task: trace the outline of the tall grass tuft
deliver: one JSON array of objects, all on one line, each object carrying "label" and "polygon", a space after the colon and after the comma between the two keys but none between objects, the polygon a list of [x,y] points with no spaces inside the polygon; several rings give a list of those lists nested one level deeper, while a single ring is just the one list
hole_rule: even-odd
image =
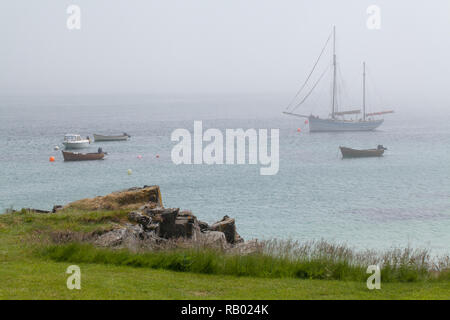
[{"label": "tall grass tuft", "polygon": [[176,248],[147,252],[132,252],[126,249],[116,250],[95,247],[89,244],[73,243],[58,245],[50,245],[41,250],[40,254],[55,261],[64,262],[108,264],[146,268],[163,269],[181,272],[190,272],[206,274],[214,274],[270,278],[287,277],[307,279],[348,280],[357,281],[365,281],[369,275],[365,273],[368,266],[376,264],[381,267],[381,277],[383,282],[405,282],[435,279],[442,280],[450,280],[450,266],[448,257],[434,261],[426,250],[414,250],[410,248],[389,250],[380,254],[373,251],[356,252],[344,245],[338,244],[332,244],[325,241],[313,241],[305,243],[300,243],[293,241],[284,241],[273,240],[262,242],[257,252],[245,255],[228,253],[220,250],[202,247],[184,248]]}]

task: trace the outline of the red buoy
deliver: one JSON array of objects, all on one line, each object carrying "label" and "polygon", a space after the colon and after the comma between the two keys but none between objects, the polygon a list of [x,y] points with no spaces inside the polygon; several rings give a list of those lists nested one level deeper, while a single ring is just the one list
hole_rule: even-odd
[{"label": "red buoy", "polygon": [[297,132],[301,132],[301,128],[299,128],[298,127]]},{"label": "red buoy", "polygon": [[307,124],[310,122],[307,120],[305,120],[304,123]]}]

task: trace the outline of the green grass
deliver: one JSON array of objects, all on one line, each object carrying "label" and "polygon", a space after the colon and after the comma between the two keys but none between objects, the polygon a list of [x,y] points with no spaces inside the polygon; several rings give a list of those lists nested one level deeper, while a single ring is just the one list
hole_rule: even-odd
[{"label": "green grass", "polygon": [[[375,258],[370,254],[358,255],[342,246],[327,245],[321,242],[316,246],[295,247],[281,246],[275,242],[267,244],[265,252],[250,256],[233,256],[207,250],[180,250],[151,253],[134,253],[124,250],[108,250],[77,243],[51,244],[55,240],[62,240],[57,235],[89,234],[103,232],[126,220],[126,212],[84,212],[69,211],[56,214],[39,214],[24,212],[0,215],[0,299],[448,299],[450,290],[448,273],[433,277],[423,271],[423,265],[418,262],[422,256],[408,250],[386,254],[382,256],[387,267],[383,270],[381,290],[367,290],[365,268],[358,266],[359,262]],[[67,290],[65,269],[72,264],[80,265],[82,276],[81,290]],[[292,254],[302,259],[292,259]]]},{"label": "green grass", "polygon": [[243,256],[226,254],[206,249],[160,251],[148,253],[133,253],[126,250],[120,250],[100,249],[88,244],[71,243],[64,245],[53,245],[42,250],[42,255],[59,262],[67,262],[109,264],[119,266],[129,266],[142,268],[163,269],[174,271],[222,275],[246,276],[266,278],[289,277],[295,278],[318,279],[355,280],[361,281],[367,278],[364,268],[349,265],[344,262],[322,261],[318,260],[308,261],[294,261],[263,254],[256,254]]},{"label": "green grass", "polygon": [[81,269],[81,290],[67,290],[66,285],[67,275],[64,270],[71,264],[37,260],[0,263],[0,299],[448,299],[450,290],[450,282],[430,283],[426,282],[406,283],[382,283],[381,290],[368,290],[364,282],[347,281],[305,280],[290,278],[263,279],[259,278],[194,274],[142,268],[93,264],[78,264]]},{"label": "green grass", "polygon": [[[58,262],[90,263],[120,266],[128,266],[140,268],[163,269],[174,271],[207,274],[245,276],[264,278],[292,278],[330,280],[365,281],[368,277],[366,273],[367,265],[354,264],[350,261],[343,259],[334,259],[327,257],[314,257],[310,259],[282,257],[275,256],[264,253],[245,255],[228,254],[203,248],[199,249],[158,251],[154,252],[134,253],[127,250],[116,250],[96,248],[89,244],[72,243],[61,245],[51,245],[41,251],[42,256]],[[411,282],[427,279],[428,274],[427,270],[413,264],[401,264],[397,266],[389,265],[383,268],[381,274],[384,282]]]}]

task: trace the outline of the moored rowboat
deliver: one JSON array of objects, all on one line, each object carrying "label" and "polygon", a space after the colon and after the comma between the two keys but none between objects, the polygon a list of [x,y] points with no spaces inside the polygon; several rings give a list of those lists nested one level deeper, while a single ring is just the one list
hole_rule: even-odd
[{"label": "moored rowboat", "polygon": [[113,135],[109,136],[97,134],[93,134],[94,138],[94,139],[96,142],[101,141],[124,141],[131,137],[126,133],[121,134],[123,135]]},{"label": "moored rowboat", "polygon": [[351,158],[372,157],[379,157],[383,156],[384,152],[387,149],[380,145],[375,149],[365,149],[361,150],[344,147],[340,147],[340,148],[343,158]]},{"label": "moored rowboat", "polygon": [[96,153],[82,153],[70,152],[62,151],[64,161],[77,161],[96,160],[101,160],[104,158],[105,154],[104,152]]}]

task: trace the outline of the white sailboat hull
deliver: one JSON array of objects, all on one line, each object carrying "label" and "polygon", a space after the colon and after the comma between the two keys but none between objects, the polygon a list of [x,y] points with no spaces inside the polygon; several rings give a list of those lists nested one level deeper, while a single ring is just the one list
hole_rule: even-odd
[{"label": "white sailboat hull", "polygon": [[384,121],[383,119],[375,120],[369,120],[363,121],[358,120],[354,121],[331,119],[322,119],[315,117],[309,116],[309,126],[310,132],[320,132],[359,131],[369,131],[374,130],[380,126]]}]

